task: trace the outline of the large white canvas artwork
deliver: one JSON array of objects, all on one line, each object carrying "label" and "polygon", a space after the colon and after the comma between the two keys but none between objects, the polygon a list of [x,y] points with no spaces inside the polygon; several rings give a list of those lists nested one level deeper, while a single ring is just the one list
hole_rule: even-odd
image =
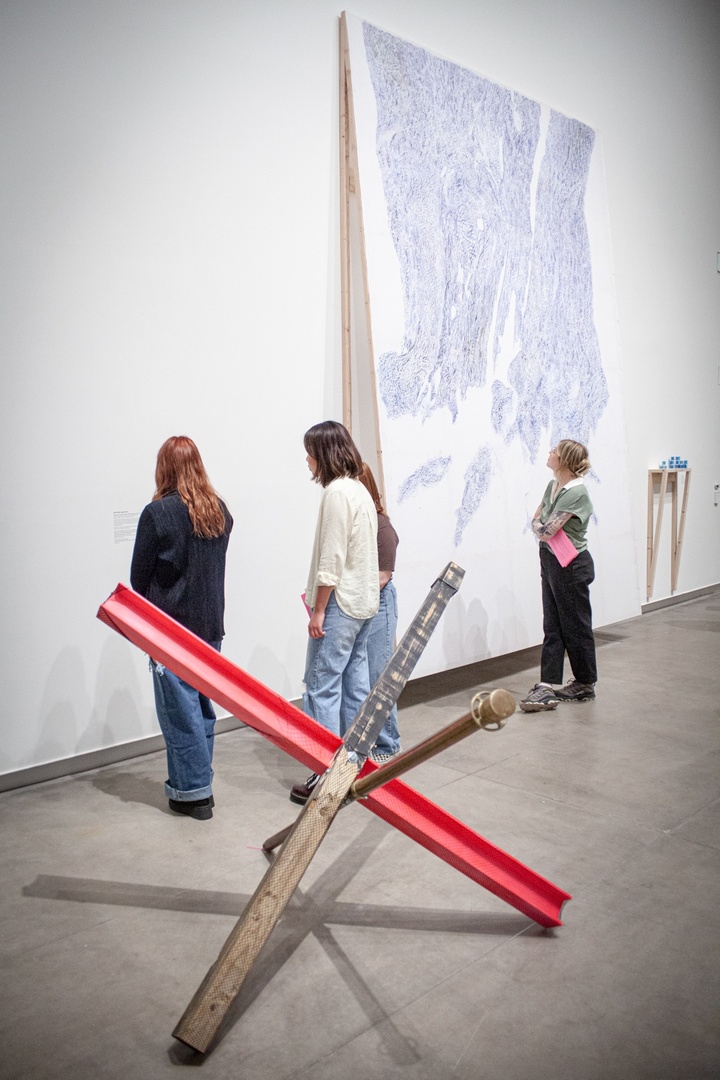
[{"label": "large white canvas artwork", "polygon": [[349,15],[347,23],[374,349],[380,437],[388,510],[400,536],[396,579],[401,605],[400,630],[409,622],[435,576],[450,559],[466,569],[465,582],[425,652],[417,673],[423,675],[525,647],[541,640],[540,582],[536,543],[528,524],[551,475],[546,465],[548,451],[562,437],[586,443],[594,469],[586,480],[596,512],[588,536],[598,575],[591,591],[596,627],[639,613],[639,587],[631,525],[627,458],[607,211],[599,139],[590,127]]}]

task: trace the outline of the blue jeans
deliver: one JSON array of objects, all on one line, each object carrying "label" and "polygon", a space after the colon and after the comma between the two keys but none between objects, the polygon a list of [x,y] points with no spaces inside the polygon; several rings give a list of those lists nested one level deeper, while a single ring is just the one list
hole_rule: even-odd
[{"label": "blue jeans", "polygon": [[[396,590],[391,579],[380,592],[380,604],[378,612],[372,620],[367,642],[368,667],[370,686],[374,686],[394,652],[398,615]],[[396,754],[400,749],[400,738],[398,724],[398,712],[396,704],[389,715],[375,744],[374,751],[383,754]]]},{"label": "blue jeans", "polygon": [[367,639],[372,619],[357,619],[345,614],[338,606],[333,591],[327,604],[323,626],[324,636],[320,638],[309,638],[308,642],[304,680],[303,710],[341,738],[351,725],[370,690],[367,654]]},{"label": "blue jeans", "polygon": [[[210,700],[162,665],[150,659],[149,665],[152,673],[157,716],[166,745],[168,773],[165,789],[167,798],[178,801],[195,801],[209,798],[212,793],[214,732],[216,716]],[[219,651],[220,643],[209,643]]]}]

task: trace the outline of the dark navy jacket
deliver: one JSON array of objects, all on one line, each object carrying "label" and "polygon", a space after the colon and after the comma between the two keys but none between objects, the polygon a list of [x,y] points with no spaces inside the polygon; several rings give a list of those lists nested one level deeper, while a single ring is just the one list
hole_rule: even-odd
[{"label": "dark navy jacket", "polygon": [[145,506],[139,519],[131,566],[131,584],[134,590],[207,642],[220,642],[224,635],[224,584],[226,553],[233,520],[225,505],[221,503],[226,519],[225,532],[220,537],[208,539],[194,535],[188,509],[176,492]]}]

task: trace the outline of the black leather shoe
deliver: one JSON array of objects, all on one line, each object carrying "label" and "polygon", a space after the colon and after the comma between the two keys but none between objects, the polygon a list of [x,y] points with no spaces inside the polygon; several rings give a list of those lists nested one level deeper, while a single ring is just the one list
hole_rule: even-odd
[{"label": "black leather shoe", "polygon": [[176,813],[191,817],[197,820],[210,820],[213,816],[213,811],[214,799],[211,795],[209,798],[195,801],[180,801],[169,799],[169,808]]},{"label": "black leather shoe", "polygon": [[304,784],[299,784],[292,786],[289,799],[298,804],[303,805],[306,803],[314,788],[320,780],[320,774],[312,773]]}]

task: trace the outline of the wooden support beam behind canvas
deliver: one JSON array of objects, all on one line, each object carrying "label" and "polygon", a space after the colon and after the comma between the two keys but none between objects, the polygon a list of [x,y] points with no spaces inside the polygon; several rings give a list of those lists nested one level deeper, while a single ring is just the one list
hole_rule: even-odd
[{"label": "wooden support beam behind canvas", "polygon": [[[343,423],[353,433],[353,331],[365,333],[369,360],[373,427],[375,446],[375,461],[371,463],[380,492],[385,496],[385,487],[378,410],[370,299],[368,284],[366,251],[353,105],[352,82],[346,18],[344,11],[340,18],[340,181],[342,372]],[[352,316],[354,291],[353,268],[353,238],[357,241],[364,314],[364,327],[354,329]],[[353,212],[356,225],[356,238],[352,228]]]}]

